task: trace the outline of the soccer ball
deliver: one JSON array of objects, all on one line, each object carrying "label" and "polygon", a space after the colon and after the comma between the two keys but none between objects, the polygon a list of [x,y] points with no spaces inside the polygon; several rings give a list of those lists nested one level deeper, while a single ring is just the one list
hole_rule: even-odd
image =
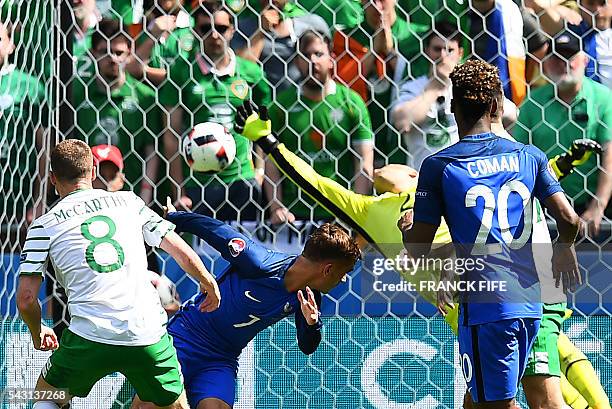
[{"label": "soccer ball", "polygon": [[157,291],[159,296],[162,307],[166,308],[173,304],[180,304],[177,291],[176,286],[168,277],[164,275],[160,275],[152,271],[148,271],[149,277],[151,282]]},{"label": "soccer ball", "polygon": [[234,138],[224,126],[218,123],[210,122],[204,122],[196,125],[190,133],[184,137],[182,150],[185,159],[191,169],[197,172],[215,173],[223,170],[229,166],[235,158],[236,154],[236,146]]}]

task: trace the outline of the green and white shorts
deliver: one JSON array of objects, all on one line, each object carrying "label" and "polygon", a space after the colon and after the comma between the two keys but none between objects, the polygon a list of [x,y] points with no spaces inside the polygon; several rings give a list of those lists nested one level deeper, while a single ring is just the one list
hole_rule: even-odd
[{"label": "green and white shorts", "polygon": [[561,373],[559,356],[557,344],[562,325],[565,319],[566,307],[566,303],[557,303],[555,304],[543,304],[543,314],[539,330],[533,346],[529,354],[528,362],[525,371],[524,376],[541,376],[546,375],[560,377]]},{"label": "green and white shorts", "polygon": [[54,388],[67,389],[70,396],[86,397],[98,380],[115,372],[121,372],[132,385],[142,400],[152,402],[159,406],[167,406],[175,402],[183,391],[183,382],[179,364],[171,336],[166,333],[157,344],[146,346],[124,346],[105,344],[87,340],[66,329],[62,335],[59,348],[51,355],[42,372],[43,379]]}]

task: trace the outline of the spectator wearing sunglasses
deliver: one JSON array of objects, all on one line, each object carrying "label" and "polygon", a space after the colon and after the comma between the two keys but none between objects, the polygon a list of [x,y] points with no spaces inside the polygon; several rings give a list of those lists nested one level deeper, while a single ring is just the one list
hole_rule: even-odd
[{"label": "spectator wearing sunglasses", "polygon": [[[160,90],[159,98],[169,114],[169,119],[164,136],[164,150],[170,165],[170,173],[180,206],[226,221],[237,220],[239,214],[242,220],[255,220],[258,214],[257,202],[261,191],[260,184],[255,180],[256,173],[248,140],[239,134],[233,133],[236,144],[236,159],[223,171],[214,175],[191,172],[179,155],[181,136],[199,123],[208,121],[217,122],[232,131],[236,109],[248,98],[260,105],[269,105],[271,91],[265,80],[262,69],[256,64],[237,56],[231,48],[230,43],[234,34],[234,16],[229,10],[216,3],[206,1],[199,4],[193,11],[195,38],[194,51],[190,59],[178,59],[169,68],[169,77]],[[263,175],[263,160],[256,165]]]},{"label": "spectator wearing sunglasses", "polygon": [[396,129],[402,133],[405,145],[409,153],[408,160],[408,165],[418,170],[426,157],[449,145],[458,141],[458,134],[457,125],[450,109],[451,93],[451,84],[448,76],[463,57],[463,49],[461,45],[461,36],[456,26],[448,22],[439,22],[426,40],[425,54],[431,64],[429,74],[407,81],[401,85],[398,99],[393,103],[391,111],[391,120]]}]

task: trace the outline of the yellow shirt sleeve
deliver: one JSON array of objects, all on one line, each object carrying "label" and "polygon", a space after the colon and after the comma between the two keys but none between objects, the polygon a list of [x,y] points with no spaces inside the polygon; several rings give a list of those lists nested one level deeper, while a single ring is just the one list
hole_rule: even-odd
[{"label": "yellow shirt sleeve", "polygon": [[282,142],[270,155],[277,167],[293,182],[328,211],[342,221],[353,228],[368,240],[372,237],[363,229],[367,216],[367,209],[375,199],[375,197],[358,194],[342,186],[336,182],[320,175],[308,164],[288,149]]}]

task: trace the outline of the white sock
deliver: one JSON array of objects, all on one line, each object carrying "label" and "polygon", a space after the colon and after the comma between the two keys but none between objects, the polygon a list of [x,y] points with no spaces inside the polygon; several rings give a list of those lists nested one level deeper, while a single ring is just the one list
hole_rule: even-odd
[{"label": "white sock", "polygon": [[40,401],[35,403],[34,404],[32,408],[33,409],[58,409],[60,408],[56,403],[48,401]]}]

